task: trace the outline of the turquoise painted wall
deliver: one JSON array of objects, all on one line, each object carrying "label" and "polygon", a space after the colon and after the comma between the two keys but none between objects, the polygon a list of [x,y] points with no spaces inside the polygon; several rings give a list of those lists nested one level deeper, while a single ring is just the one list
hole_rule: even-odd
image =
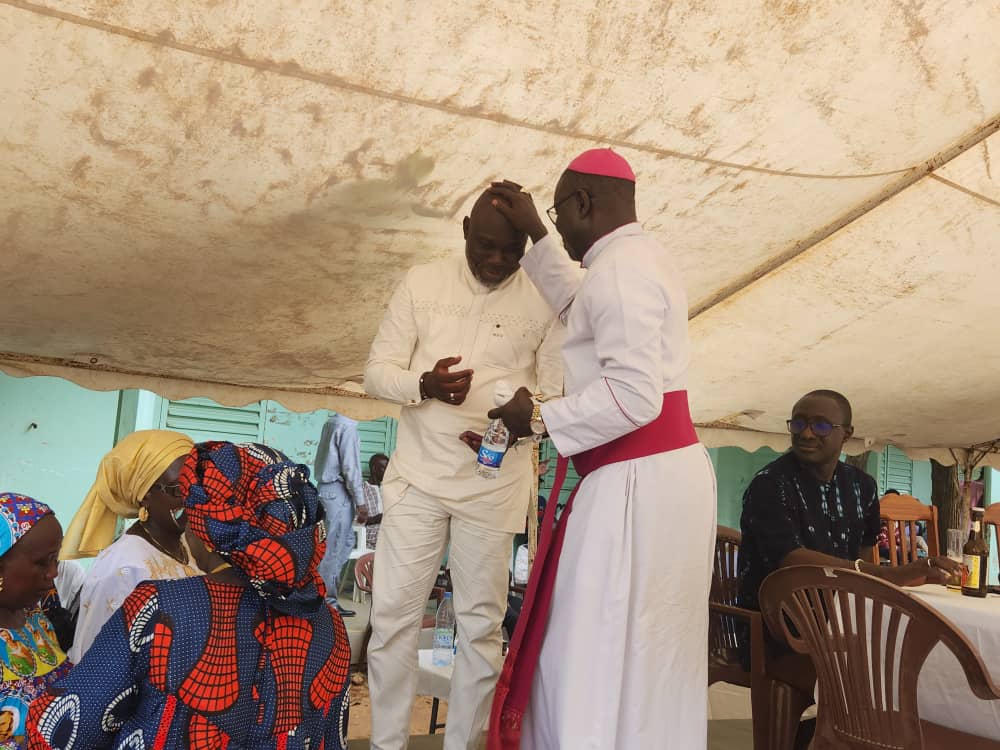
[{"label": "turquoise painted wall", "polygon": [[281,451],[294,461],[307,465],[312,469],[318,442],[323,425],[330,414],[326,409],[307,413],[297,413],[289,411],[276,402],[265,401],[263,436],[264,443]]},{"label": "turquoise painted wall", "polygon": [[120,396],[118,391],[106,392],[89,391],[62,379],[46,377],[14,378],[0,372],[0,491],[17,491],[37,498],[51,505],[64,527],[68,525],[93,481],[99,461],[114,444],[118,417]]},{"label": "turquoise painted wall", "polygon": [[735,447],[711,448],[709,452],[716,472],[718,500],[718,524],[739,529],[743,494],[754,475],[762,468],[782,455],[765,447],[753,453]]},{"label": "turquoise painted wall", "polygon": [[[163,427],[165,400],[147,391],[92,392],[57,378],[14,378],[0,374],[0,491],[14,490],[31,494],[50,503],[64,523],[68,523],[91,483],[99,460],[119,437],[137,429]],[[303,414],[290,412],[272,400],[260,403],[260,439],[311,468],[319,435],[328,412],[324,410]],[[738,528],[744,489],[757,471],[781,454],[765,448],[751,454],[736,447],[709,450],[718,479],[718,523]],[[391,453],[395,444],[396,420],[387,418],[360,423],[363,469],[367,475],[367,459],[375,452]],[[911,493],[929,503],[931,491],[931,470],[929,462],[913,462]],[[1000,473],[990,469],[986,475],[986,503],[1000,502]],[[866,470],[877,478],[886,456],[882,452],[873,455]],[[991,539],[991,582],[997,582],[997,540]],[[551,487],[555,466],[554,455],[542,484],[543,495]],[[576,477],[571,475],[562,492],[564,501]],[[243,440],[248,438],[234,435],[230,439]]]},{"label": "turquoise painted wall", "polygon": [[[149,392],[141,392],[138,397],[135,429],[175,429],[189,435],[196,440],[212,439],[239,442],[258,440],[281,451],[294,460],[312,468],[322,427],[331,412],[326,410],[303,413],[291,412],[275,401],[265,401],[237,409],[222,407],[208,399],[193,399],[182,402],[169,402]],[[388,418],[358,423],[363,474],[368,475],[368,459],[376,452],[390,453],[395,446],[396,420]]]},{"label": "turquoise painted wall", "polygon": [[912,481],[911,494],[919,499],[926,504],[931,504],[931,465],[929,461],[914,461],[912,467]]}]

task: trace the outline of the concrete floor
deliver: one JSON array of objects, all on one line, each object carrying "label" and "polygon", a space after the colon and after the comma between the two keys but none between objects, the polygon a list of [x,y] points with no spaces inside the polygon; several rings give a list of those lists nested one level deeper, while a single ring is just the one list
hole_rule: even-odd
[{"label": "concrete floor", "polygon": [[[752,750],[752,726],[750,720],[715,720],[709,721],[708,734],[708,750]],[[443,735],[425,736],[410,737],[409,750],[440,750],[443,746]],[[369,744],[367,740],[356,740],[348,743],[348,750],[368,750]]]},{"label": "concrete floor", "polygon": [[[708,750],[752,750],[752,731],[749,690],[720,682],[708,690],[709,710],[709,739]],[[370,607],[370,597],[362,594],[363,601],[357,602],[352,600],[350,583],[339,598],[343,607],[356,611],[356,615],[345,620],[353,654],[357,654],[369,619]],[[434,750],[442,748],[443,735],[412,737],[409,744],[410,750]],[[349,750],[368,750],[369,746],[367,739],[349,741]],[[428,642],[421,647],[430,647]],[[426,634],[429,640],[430,630]]]}]

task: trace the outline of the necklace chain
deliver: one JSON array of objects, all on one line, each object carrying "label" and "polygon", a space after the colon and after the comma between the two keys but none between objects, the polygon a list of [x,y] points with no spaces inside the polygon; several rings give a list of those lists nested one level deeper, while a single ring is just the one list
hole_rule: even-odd
[{"label": "necklace chain", "polygon": [[185,559],[181,559],[169,551],[160,543],[146,527],[145,524],[140,523],[140,526],[145,536],[156,548],[175,561],[184,566],[188,566],[190,562],[184,549],[182,544],[181,548],[185,553]]}]

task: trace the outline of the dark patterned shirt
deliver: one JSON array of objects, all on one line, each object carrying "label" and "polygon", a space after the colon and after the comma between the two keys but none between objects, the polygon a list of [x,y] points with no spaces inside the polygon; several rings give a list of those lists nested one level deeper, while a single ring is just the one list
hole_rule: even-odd
[{"label": "dark patterned shirt", "polygon": [[741,526],[740,569],[741,575],[740,604],[747,608],[758,609],[758,590],[765,577],[778,568],[782,559],[795,549],[802,548],[849,560],[870,556],[870,548],[876,543],[880,529],[879,499],[875,480],[865,472],[841,462],[837,464],[832,480],[828,483],[820,482],[802,466],[790,451],[759,471],[744,493]]}]

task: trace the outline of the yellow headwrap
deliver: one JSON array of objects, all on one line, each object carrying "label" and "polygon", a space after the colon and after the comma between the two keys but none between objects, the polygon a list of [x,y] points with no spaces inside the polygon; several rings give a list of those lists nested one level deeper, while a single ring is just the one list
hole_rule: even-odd
[{"label": "yellow headwrap", "polygon": [[94,556],[114,541],[118,517],[133,518],[137,516],[139,504],[153,485],[173,461],[188,454],[194,445],[190,438],[177,432],[161,430],[137,431],[122,439],[101,461],[95,481],[65,534],[60,555],[61,559],[74,559]]}]

